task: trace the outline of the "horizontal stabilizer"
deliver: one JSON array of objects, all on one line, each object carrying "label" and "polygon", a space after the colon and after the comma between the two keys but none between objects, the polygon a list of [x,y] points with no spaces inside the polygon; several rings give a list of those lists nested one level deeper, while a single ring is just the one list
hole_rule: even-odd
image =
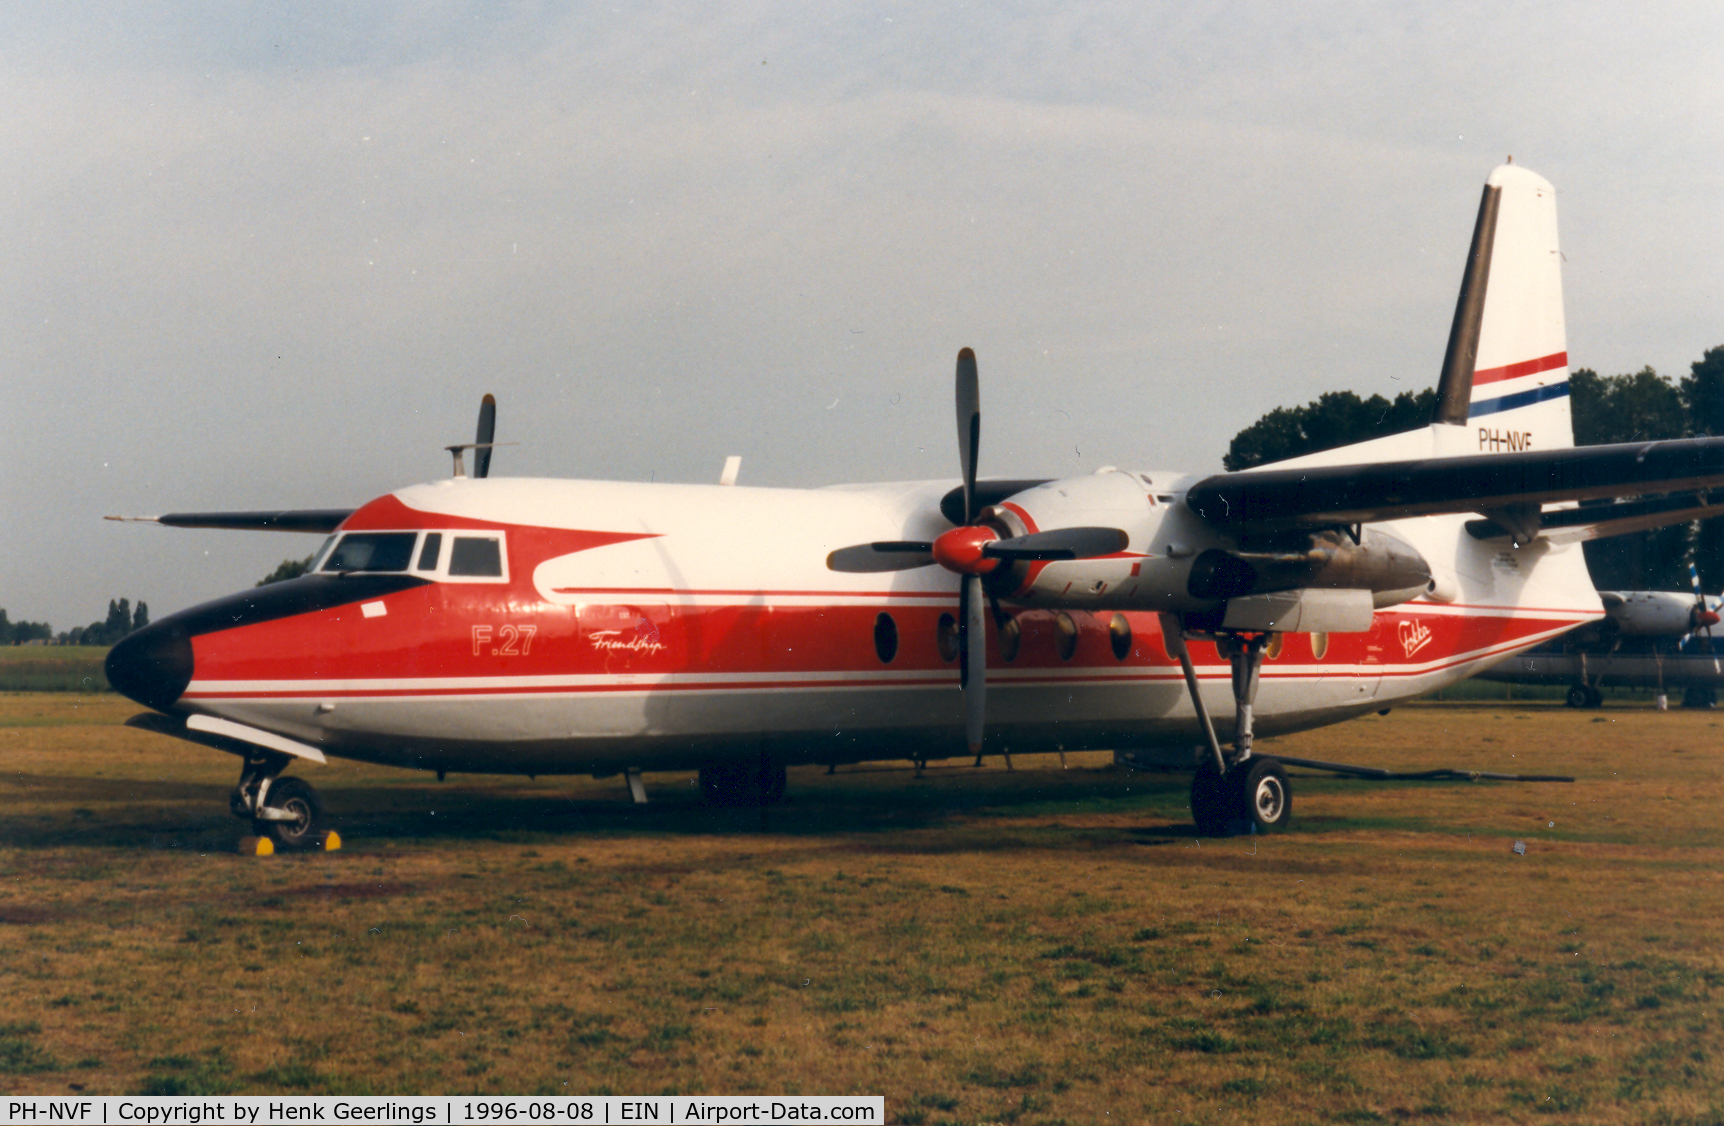
[{"label": "horizontal stabilizer", "polygon": [[173,513],[151,517],[106,516],[108,520],[143,522],[151,522],[170,527],[230,530],[273,531],[330,534],[356,510],[350,509],[319,509],[252,512]]},{"label": "horizontal stabilizer", "polygon": [[1698,438],[1654,443],[1637,443],[1361,464],[1255,470],[1212,476],[1189,488],[1185,502],[1212,526],[1232,530],[1278,530],[1328,527],[1428,515],[1475,512],[1495,518],[1500,513],[1562,502],[1700,491],[1724,486],[1724,438]]}]

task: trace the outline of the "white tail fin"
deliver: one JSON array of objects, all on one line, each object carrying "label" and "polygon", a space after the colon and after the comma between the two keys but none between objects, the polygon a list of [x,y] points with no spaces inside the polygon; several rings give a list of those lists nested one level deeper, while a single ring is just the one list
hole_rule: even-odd
[{"label": "white tail fin", "polygon": [[1438,388],[1432,426],[1276,462],[1272,468],[1368,463],[1426,457],[1573,447],[1568,371],[1554,188],[1539,175],[1506,163],[1492,171],[1483,193]]},{"label": "white tail fin", "polygon": [[1503,164],[1487,179],[1438,392],[1437,422],[1468,427],[1467,439],[1452,450],[1488,453],[1572,447],[1573,439],[1554,189],[1545,179],[1523,168]]}]

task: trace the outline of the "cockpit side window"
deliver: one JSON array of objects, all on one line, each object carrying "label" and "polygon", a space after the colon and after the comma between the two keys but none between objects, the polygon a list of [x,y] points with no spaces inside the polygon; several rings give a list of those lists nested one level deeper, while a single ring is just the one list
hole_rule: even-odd
[{"label": "cockpit side window", "polygon": [[426,534],[417,565],[417,571],[436,571],[438,564],[442,537],[441,533],[432,532]]},{"label": "cockpit side window", "polygon": [[408,570],[418,534],[410,532],[391,532],[387,533],[350,533],[342,537],[320,569],[325,572],[399,572]]},{"label": "cockpit side window", "polygon": [[451,576],[484,577],[499,577],[503,575],[500,538],[488,536],[454,536],[447,573]]},{"label": "cockpit side window", "polygon": [[330,535],[320,546],[307,569],[310,574],[321,570],[324,561],[340,537],[336,535]]}]

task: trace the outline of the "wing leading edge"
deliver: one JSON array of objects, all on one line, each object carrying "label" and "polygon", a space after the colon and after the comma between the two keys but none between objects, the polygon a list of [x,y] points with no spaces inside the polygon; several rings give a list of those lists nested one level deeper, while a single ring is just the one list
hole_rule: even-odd
[{"label": "wing leading edge", "polygon": [[[1342,526],[1435,514],[1478,513],[1488,519],[1468,529],[1476,535],[1509,534],[1530,538],[1548,523],[1563,529],[1567,538],[1589,538],[1591,526],[1633,520],[1637,529],[1692,519],[1724,509],[1724,498],[1707,498],[1704,491],[1724,486],[1724,436],[1649,443],[1635,443],[1470,456],[1249,471],[1211,476],[1188,489],[1185,503],[1213,527],[1260,532]],[[1563,502],[1650,497],[1678,493],[1696,494],[1666,508],[1652,502],[1563,509],[1545,516],[1541,506]],[[1620,527],[1591,534],[1615,534],[1635,528]]]},{"label": "wing leading edge", "polygon": [[356,510],[352,509],[315,509],[248,512],[173,513],[151,517],[106,516],[108,520],[156,523],[168,527],[230,530],[273,531],[330,534]]}]

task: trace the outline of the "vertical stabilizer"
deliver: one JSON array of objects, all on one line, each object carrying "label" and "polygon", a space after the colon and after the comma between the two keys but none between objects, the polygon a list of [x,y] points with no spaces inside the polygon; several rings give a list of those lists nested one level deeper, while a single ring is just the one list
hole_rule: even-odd
[{"label": "vertical stabilizer", "polygon": [[1438,389],[1437,422],[1468,427],[1463,449],[1487,453],[1571,447],[1573,440],[1554,190],[1542,177],[1514,165],[1502,165],[1487,180]]}]

